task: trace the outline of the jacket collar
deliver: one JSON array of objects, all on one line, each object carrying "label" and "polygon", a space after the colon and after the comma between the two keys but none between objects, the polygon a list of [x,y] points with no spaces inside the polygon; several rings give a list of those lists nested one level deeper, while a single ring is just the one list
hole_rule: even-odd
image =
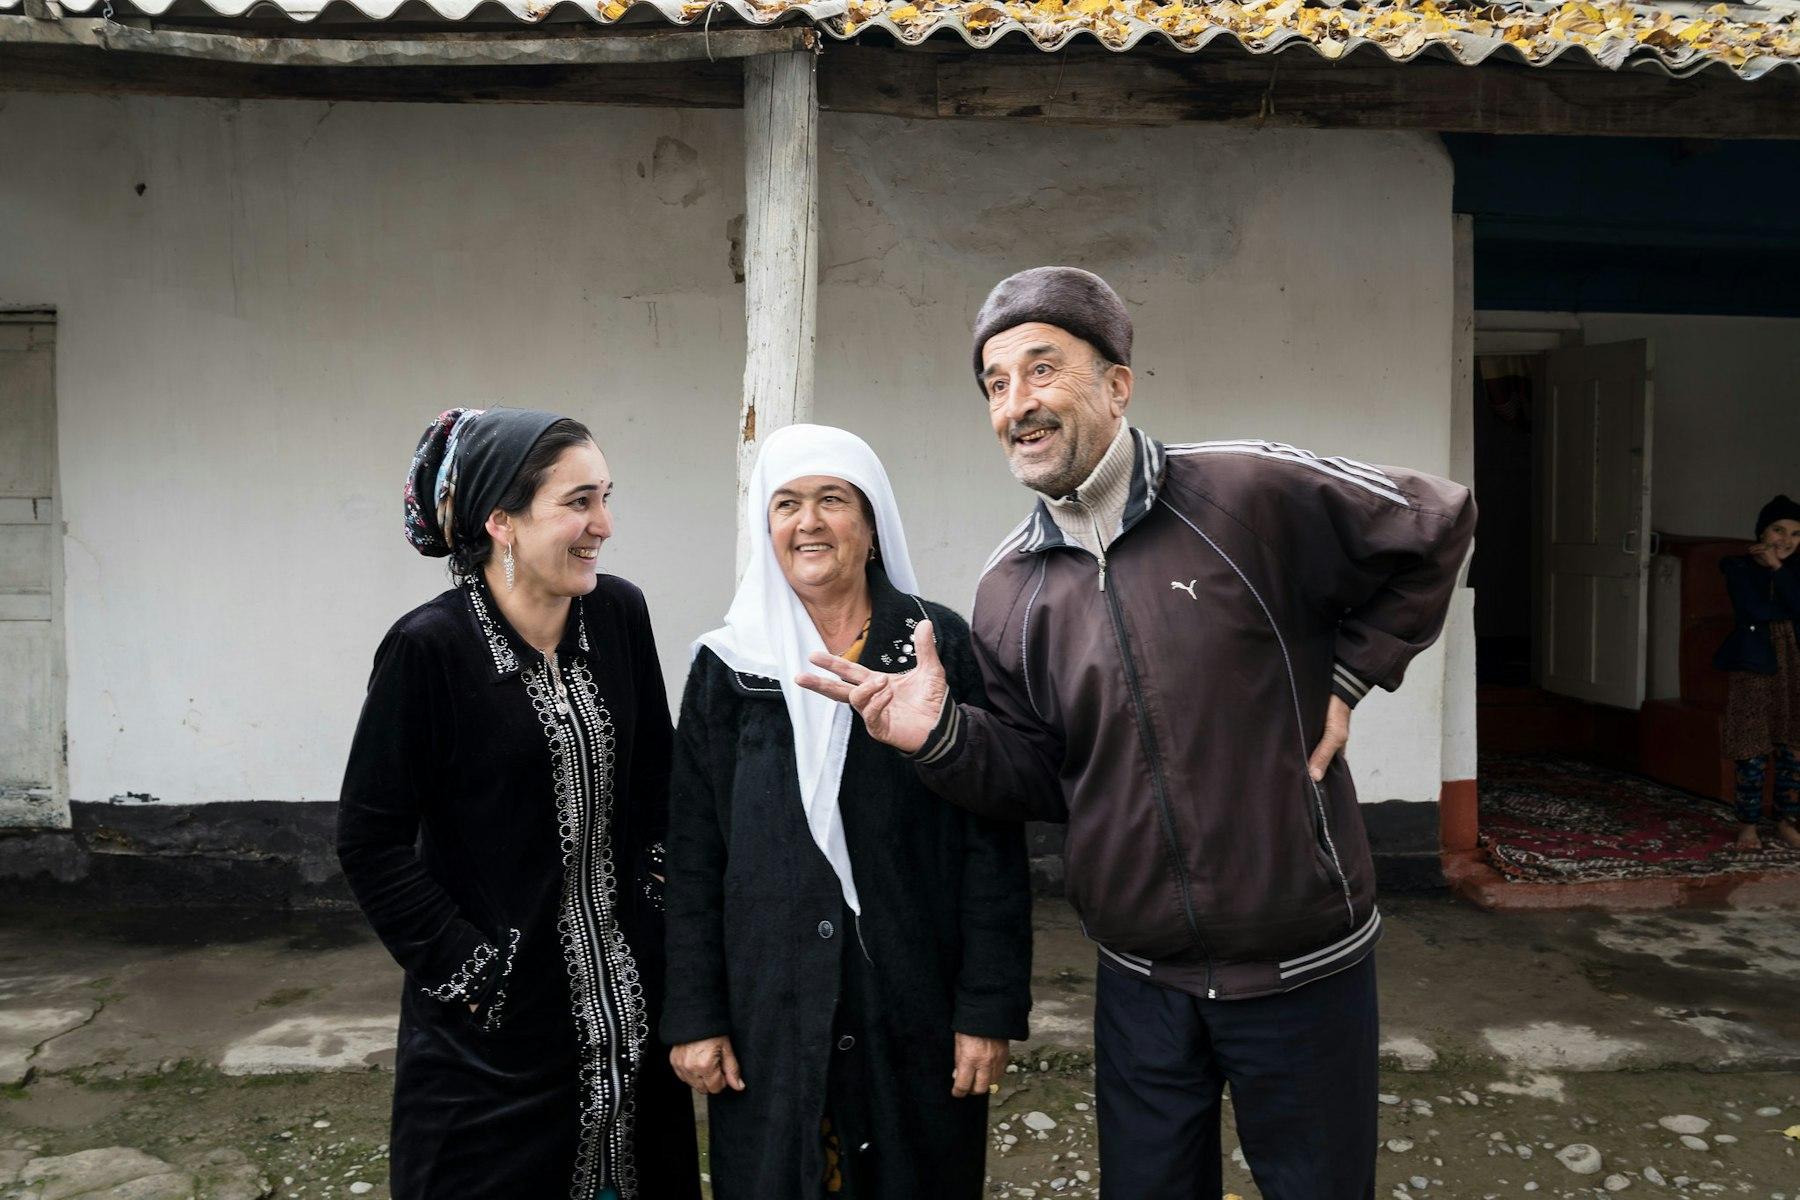
[{"label": "jacket collar", "polygon": [[[867,572],[872,610],[868,633],[858,662],[871,670],[892,673],[905,672],[917,664],[912,632],[921,620],[928,619],[921,600],[896,588],[878,564],[871,564]],[[781,693],[780,681],[735,670],[732,674],[739,693],[779,697]]]},{"label": "jacket collar", "polygon": [[[539,658],[538,653],[506,620],[484,579],[479,574],[461,579],[461,587],[474,631],[486,646],[495,682],[520,673],[521,669]],[[590,644],[586,623],[584,598],[578,597],[573,600],[569,617],[557,649],[559,658],[589,654]]]},{"label": "jacket collar", "polygon": [[926,613],[920,600],[897,589],[878,565],[872,565],[868,573],[872,610],[869,633],[858,662],[871,670],[894,673],[910,670],[917,664],[913,643],[913,631],[921,620],[926,619]]},{"label": "jacket collar", "polygon": [[[1133,451],[1129,490],[1120,525],[1119,536],[1133,528],[1152,508],[1164,482],[1166,467],[1166,455],[1163,445],[1136,427],[1130,429]],[[1027,520],[1027,527],[1017,548],[1019,554],[1032,554],[1058,547],[1076,545],[1066,538],[1050,513],[1047,502],[1040,496]]]}]

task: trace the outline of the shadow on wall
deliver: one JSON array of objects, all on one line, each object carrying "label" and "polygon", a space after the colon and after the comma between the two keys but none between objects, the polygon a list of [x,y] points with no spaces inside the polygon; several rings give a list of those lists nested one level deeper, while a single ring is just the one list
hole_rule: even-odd
[{"label": "shadow on wall", "polygon": [[1189,131],[1144,131],[1125,139],[1109,131],[839,117],[825,125],[820,208],[822,284],[899,287],[916,307],[942,299],[919,293],[924,275],[888,258],[903,246],[905,261],[921,255],[949,258],[999,279],[1029,261],[1060,254],[1102,275],[1124,292],[1171,274],[1198,280],[1228,262],[1237,253],[1237,215],[1255,200],[1217,185],[1217,176],[1203,169],[1161,173],[1153,193],[1145,191],[1143,169],[1148,143],[1158,143],[1166,162],[1226,156],[1257,134],[1236,131],[1197,138]]}]

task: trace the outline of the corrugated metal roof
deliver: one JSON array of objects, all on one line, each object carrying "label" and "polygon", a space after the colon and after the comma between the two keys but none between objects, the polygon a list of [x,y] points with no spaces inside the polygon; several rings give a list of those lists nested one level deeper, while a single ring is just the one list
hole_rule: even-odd
[{"label": "corrugated metal roof", "polygon": [[[1397,63],[1425,56],[1472,66],[1492,60],[1542,67],[1554,63],[1611,69],[1648,68],[1679,76],[1721,65],[1750,80],[1783,66],[1800,68],[1800,1],[1773,0],[1705,8],[1679,0],[1659,5],[1581,0],[1470,3],[1463,0],[1002,0],[203,0],[179,0],[183,10],[235,17],[276,12],[307,22],[338,9],[379,21],[422,5],[448,22],[504,10],[527,24],[576,10],[602,24],[650,20],[685,26],[808,20],[833,39],[850,40],[879,29],[910,46],[946,34],[982,50],[1015,33],[1048,52],[1086,37],[1115,52],[1153,43],[1189,53],[1230,45],[1255,56],[1298,50],[1334,60],[1370,46]],[[116,11],[165,16],[178,0],[112,0]],[[62,0],[61,9],[71,14],[99,14],[108,0]],[[0,12],[19,9],[25,0],[0,0]]]}]

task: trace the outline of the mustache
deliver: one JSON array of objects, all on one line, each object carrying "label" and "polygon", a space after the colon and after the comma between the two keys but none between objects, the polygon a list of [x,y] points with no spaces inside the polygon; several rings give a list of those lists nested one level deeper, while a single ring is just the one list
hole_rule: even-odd
[{"label": "mustache", "polygon": [[1060,429],[1062,422],[1050,414],[1040,414],[1023,420],[1009,422],[1007,432],[1009,440],[1014,441],[1021,437],[1034,432]]}]

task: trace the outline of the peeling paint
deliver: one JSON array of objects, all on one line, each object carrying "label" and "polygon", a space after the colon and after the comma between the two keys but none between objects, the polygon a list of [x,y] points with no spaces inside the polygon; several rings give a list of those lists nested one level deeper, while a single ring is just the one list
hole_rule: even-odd
[{"label": "peeling paint", "polygon": [[664,204],[690,207],[711,189],[711,181],[700,162],[698,152],[687,143],[672,137],[664,136],[657,139],[651,162],[651,181],[659,200]]},{"label": "peeling paint", "polygon": [[736,284],[744,284],[746,279],[744,245],[746,215],[741,213],[733,217],[727,222],[726,231],[728,242],[728,267]]},{"label": "peeling paint", "polygon": [[[909,264],[919,254],[941,256],[1003,274],[1039,257],[1052,238],[1061,257],[1099,272],[1129,297],[1148,276],[1201,279],[1230,262],[1238,251],[1238,211],[1259,199],[1218,187],[1209,172],[1182,168],[1196,157],[1195,140],[1185,131],[1143,130],[1124,140],[1105,130],[1003,126],[975,129],[966,124],[843,117],[835,121],[821,196],[822,261],[833,264],[821,282],[903,286],[918,272],[909,266],[897,280],[883,271],[881,260],[900,245]],[[1231,153],[1232,144],[1252,135],[1232,132],[1213,137],[1207,154]],[[1144,162],[1170,163],[1146,194]],[[921,196],[942,196],[955,212],[948,220],[943,206],[918,203]]]}]

